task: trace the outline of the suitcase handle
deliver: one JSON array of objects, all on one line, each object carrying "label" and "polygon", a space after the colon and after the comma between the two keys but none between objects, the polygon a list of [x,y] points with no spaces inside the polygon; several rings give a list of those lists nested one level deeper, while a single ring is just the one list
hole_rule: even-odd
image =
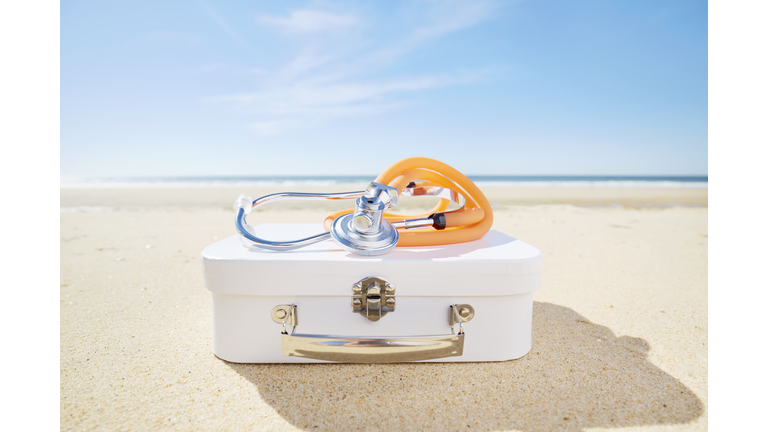
[{"label": "suitcase handle", "polygon": [[[298,321],[296,304],[276,306],[273,312],[281,310],[283,330],[281,336],[283,355],[346,363],[396,363],[462,356],[464,343],[463,323],[469,321],[474,315],[474,309],[468,305],[450,305],[449,321],[452,332],[455,323],[459,324],[459,334],[399,337],[353,336],[338,336],[303,334],[294,334]],[[294,326],[290,335],[286,330],[286,324]]]}]

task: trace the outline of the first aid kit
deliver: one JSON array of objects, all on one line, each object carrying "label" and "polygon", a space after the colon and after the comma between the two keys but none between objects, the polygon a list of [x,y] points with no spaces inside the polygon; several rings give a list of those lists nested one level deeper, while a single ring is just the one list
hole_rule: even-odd
[{"label": "first aid kit", "polygon": [[[236,234],[204,248],[201,255],[205,286],[213,295],[213,353],[220,358],[235,363],[294,363],[305,362],[390,363],[420,361],[504,361],[521,357],[531,350],[533,294],[541,285],[542,253],[531,245],[492,229],[493,216],[491,206],[478,187],[462,174],[443,163],[427,158],[409,158],[392,165],[363,190],[357,192],[322,194],[286,192],[253,199],[242,194],[234,204]],[[293,224],[287,223],[248,225],[245,216],[261,204],[280,199],[356,199],[354,208],[333,213],[323,223]],[[440,200],[431,212],[411,217],[392,213],[400,195],[436,197]]]}]

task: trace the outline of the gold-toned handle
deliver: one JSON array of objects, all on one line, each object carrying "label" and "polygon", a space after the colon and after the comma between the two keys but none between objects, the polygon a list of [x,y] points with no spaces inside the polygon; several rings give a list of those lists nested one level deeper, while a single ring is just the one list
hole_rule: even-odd
[{"label": "gold-toned handle", "polygon": [[455,323],[460,325],[459,334],[401,337],[337,336],[288,333],[285,328],[287,323],[295,327],[298,323],[297,306],[293,305],[277,305],[272,312],[273,321],[283,324],[281,336],[283,355],[346,363],[393,363],[417,361],[459,356],[463,355],[464,338],[463,323],[474,318],[474,309],[469,305],[450,305],[449,323],[452,330]]},{"label": "gold-toned handle", "polygon": [[281,334],[283,354],[287,356],[293,356],[345,363],[394,363],[416,361],[458,356],[463,355],[464,334],[454,335],[421,336],[407,337],[341,337],[322,335],[292,334]]}]

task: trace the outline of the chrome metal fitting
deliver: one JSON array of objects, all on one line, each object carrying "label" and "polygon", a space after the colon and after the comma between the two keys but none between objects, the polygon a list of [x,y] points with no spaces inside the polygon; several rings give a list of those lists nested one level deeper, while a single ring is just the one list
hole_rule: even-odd
[{"label": "chrome metal fitting", "polygon": [[394,312],[396,304],[395,293],[395,285],[382,278],[373,276],[364,278],[353,285],[352,307],[354,312],[364,316],[369,320],[374,322],[379,320],[385,315],[390,312]]},{"label": "chrome metal fitting", "polygon": [[399,239],[399,234],[396,228],[388,221],[383,218],[383,211],[396,205],[398,200],[398,192],[396,188],[378,183],[372,182],[365,191],[356,201],[354,212],[338,217],[332,224],[330,232],[332,237],[336,243],[349,252],[361,255],[379,255],[387,252],[396,246]]}]

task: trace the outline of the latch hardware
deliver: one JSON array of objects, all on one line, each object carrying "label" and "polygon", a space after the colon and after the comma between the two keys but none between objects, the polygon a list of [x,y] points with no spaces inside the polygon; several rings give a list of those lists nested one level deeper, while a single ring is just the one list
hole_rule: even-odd
[{"label": "latch hardware", "polygon": [[352,307],[354,312],[363,315],[371,321],[377,321],[389,312],[394,312],[396,303],[395,296],[395,285],[380,277],[366,277],[353,285]]},{"label": "latch hardware", "polygon": [[459,335],[464,334],[463,323],[470,321],[474,317],[475,313],[474,309],[471,305],[467,304],[455,304],[450,306],[449,321],[451,328],[452,333],[454,333],[454,325],[458,323],[459,325]]},{"label": "latch hardware", "polygon": [[273,308],[271,312],[271,316],[273,320],[277,323],[287,324],[295,327],[298,325],[297,308],[295,304],[289,305],[278,305]]}]

